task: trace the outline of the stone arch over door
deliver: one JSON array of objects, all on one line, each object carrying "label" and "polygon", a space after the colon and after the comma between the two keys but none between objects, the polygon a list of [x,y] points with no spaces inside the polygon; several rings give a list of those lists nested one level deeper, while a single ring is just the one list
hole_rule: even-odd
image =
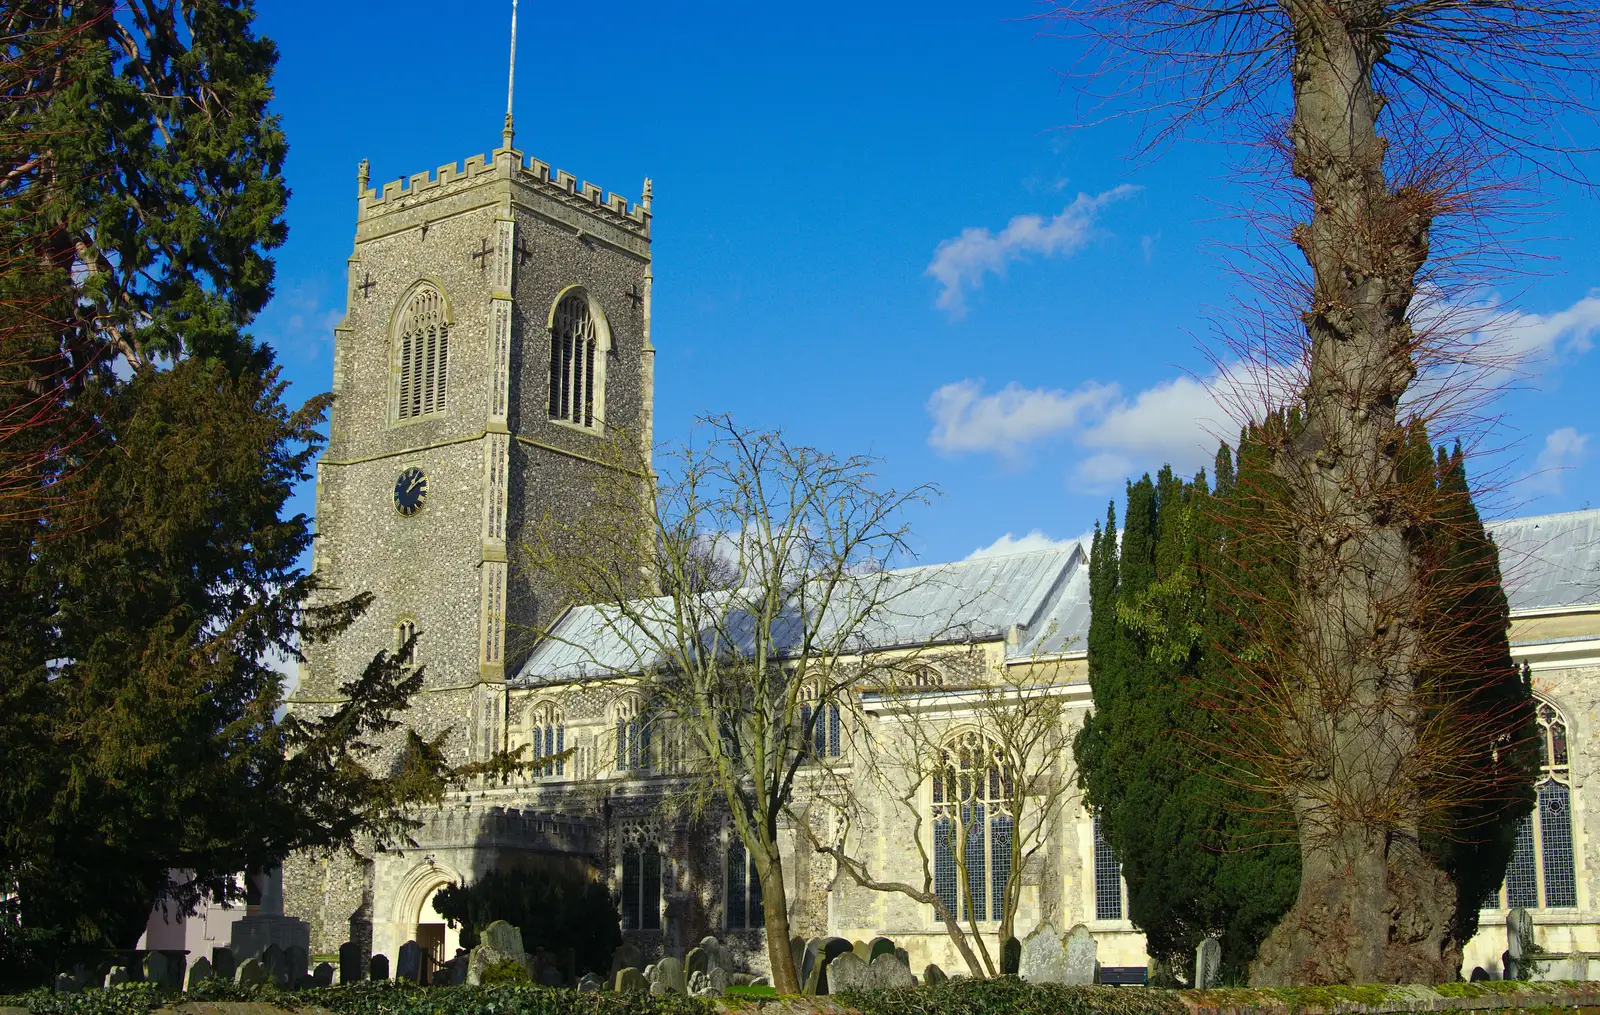
[{"label": "stone arch over door", "polygon": [[[406,942],[416,938],[419,924],[443,924],[443,918],[431,912],[430,899],[439,888],[466,880],[462,872],[450,865],[429,859],[418,862],[401,877],[387,906],[379,910],[384,918],[379,926],[374,926],[374,952],[388,955],[392,976],[400,948]],[[424,912],[425,905],[430,911]]]}]

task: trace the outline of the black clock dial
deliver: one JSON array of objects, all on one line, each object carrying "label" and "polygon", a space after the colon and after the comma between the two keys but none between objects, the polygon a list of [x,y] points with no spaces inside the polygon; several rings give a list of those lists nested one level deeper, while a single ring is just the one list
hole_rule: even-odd
[{"label": "black clock dial", "polygon": [[397,479],[394,489],[394,502],[396,510],[401,514],[408,517],[414,514],[423,507],[427,493],[427,478],[420,468],[412,467],[402,472]]}]

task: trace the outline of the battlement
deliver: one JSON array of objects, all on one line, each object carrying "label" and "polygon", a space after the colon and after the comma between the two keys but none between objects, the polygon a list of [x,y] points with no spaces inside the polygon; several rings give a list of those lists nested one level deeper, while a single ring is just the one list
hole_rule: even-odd
[{"label": "battlement", "polygon": [[[601,188],[541,161],[513,152],[517,160],[512,175],[517,182],[552,195],[568,205],[581,208],[625,228],[648,236],[651,216],[651,193],[648,179],[642,197],[631,205],[626,197],[615,192],[604,194]],[[414,203],[409,199],[422,198],[455,190],[462,184],[470,185],[483,178],[497,176],[504,160],[496,157],[506,154],[503,150],[493,156],[475,155],[460,163],[444,164],[433,173],[423,172],[384,183],[381,188],[369,187],[367,163],[363,161],[358,171],[358,201],[362,217],[384,213],[393,208]]]},{"label": "battlement", "polygon": [[479,846],[493,845],[560,853],[593,854],[597,844],[593,829],[585,822],[562,815],[541,813],[497,806],[483,808],[469,806],[441,807],[421,816],[422,824],[410,834],[419,847],[458,845],[467,841]]}]

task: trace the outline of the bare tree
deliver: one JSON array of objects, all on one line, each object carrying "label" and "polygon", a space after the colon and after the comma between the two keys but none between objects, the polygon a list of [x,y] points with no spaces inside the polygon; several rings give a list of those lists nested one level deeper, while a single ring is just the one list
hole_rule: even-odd
[{"label": "bare tree", "polygon": [[1061,0],[1048,15],[1089,46],[1087,70],[1116,111],[1148,114],[1153,145],[1195,126],[1240,128],[1257,142],[1268,180],[1293,181],[1282,234],[1264,236],[1293,245],[1305,270],[1266,278],[1259,340],[1237,339],[1258,418],[1285,404],[1287,425],[1270,429],[1272,467],[1286,506],[1269,521],[1294,568],[1285,601],[1272,611],[1286,637],[1261,663],[1246,663],[1234,710],[1251,715],[1259,755],[1240,766],[1250,779],[1288,799],[1296,817],[1304,871],[1297,901],[1262,947],[1251,977],[1257,983],[1441,981],[1456,977],[1460,960],[1453,885],[1420,842],[1459,787],[1438,759],[1468,731],[1495,736],[1496,715],[1446,715],[1425,644],[1449,579],[1430,569],[1418,532],[1434,493],[1407,478],[1401,459],[1408,425],[1421,418],[1441,437],[1450,422],[1482,422],[1481,405],[1494,392],[1492,355],[1471,330],[1441,319],[1440,270],[1493,254],[1494,239],[1479,231],[1486,206],[1529,172],[1581,179],[1583,149],[1562,132],[1585,120],[1600,64],[1600,11],[1584,0]]},{"label": "bare tree", "polygon": [[872,458],[843,457],[788,443],[779,433],[751,431],[721,416],[700,421],[705,442],[668,451],[662,475],[653,478],[639,457],[640,442],[622,433],[609,443],[613,469],[599,471],[591,494],[596,508],[581,526],[552,515],[541,523],[525,549],[532,565],[570,602],[585,604],[577,625],[563,624],[557,636],[586,655],[597,672],[637,677],[672,741],[670,803],[696,814],[726,810],[760,880],[773,985],[783,994],[800,991],[789,947],[789,899],[778,841],[786,806],[818,755],[838,706],[848,704],[851,682],[871,676],[854,664],[879,627],[895,623],[896,604],[915,588],[915,579],[885,567],[906,553],[905,507],[926,501],[933,491],[925,485],[905,492],[878,488]]},{"label": "bare tree", "polygon": [[[960,686],[935,679],[937,657],[931,654],[878,669],[884,680],[864,706],[865,717],[854,754],[862,788],[874,794],[819,797],[810,806],[831,809],[835,834],[829,843],[813,835],[811,822],[797,822],[812,838],[815,849],[834,858],[842,872],[861,888],[900,895],[933,909],[974,978],[999,976],[1004,942],[1014,936],[1016,912],[1030,871],[1037,877],[1045,850],[1055,843],[1064,809],[1076,797],[1069,773],[1071,744],[1062,689],[1041,680],[1041,667],[1011,666]],[[912,879],[872,869],[861,842],[851,837],[863,821],[887,820],[912,831],[918,864]],[[998,920],[992,951],[979,921]],[[883,800],[888,818],[869,814],[868,800]],[[931,789],[932,813],[924,805],[923,788]]]}]

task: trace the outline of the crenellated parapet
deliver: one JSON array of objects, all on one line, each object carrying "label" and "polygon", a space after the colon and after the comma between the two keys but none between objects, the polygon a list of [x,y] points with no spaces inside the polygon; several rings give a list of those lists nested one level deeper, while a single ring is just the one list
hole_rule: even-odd
[{"label": "crenellated parapet", "polygon": [[477,848],[495,846],[544,852],[595,855],[599,845],[598,837],[589,823],[572,817],[497,806],[483,807],[469,806],[445,806],[421,815],[422,825],[409,833],[418,848],[454,847],[469,843]]},{"label": "crenellated parapet", "polygon": [[585,213],[647,239],[652,215],[649,194],[632,203],[621,193],[604,193],[602,188],[537,159],[525,159],[520,152],[499,150],[491,157],[476,154],[463,162],[442,165],[433,173],[423,172],[384,183],[381,187],[369,187],[365,161],[358,175],[358,218],[363,220],[414,207],[497,178],[507,178],[566,207]]}]

